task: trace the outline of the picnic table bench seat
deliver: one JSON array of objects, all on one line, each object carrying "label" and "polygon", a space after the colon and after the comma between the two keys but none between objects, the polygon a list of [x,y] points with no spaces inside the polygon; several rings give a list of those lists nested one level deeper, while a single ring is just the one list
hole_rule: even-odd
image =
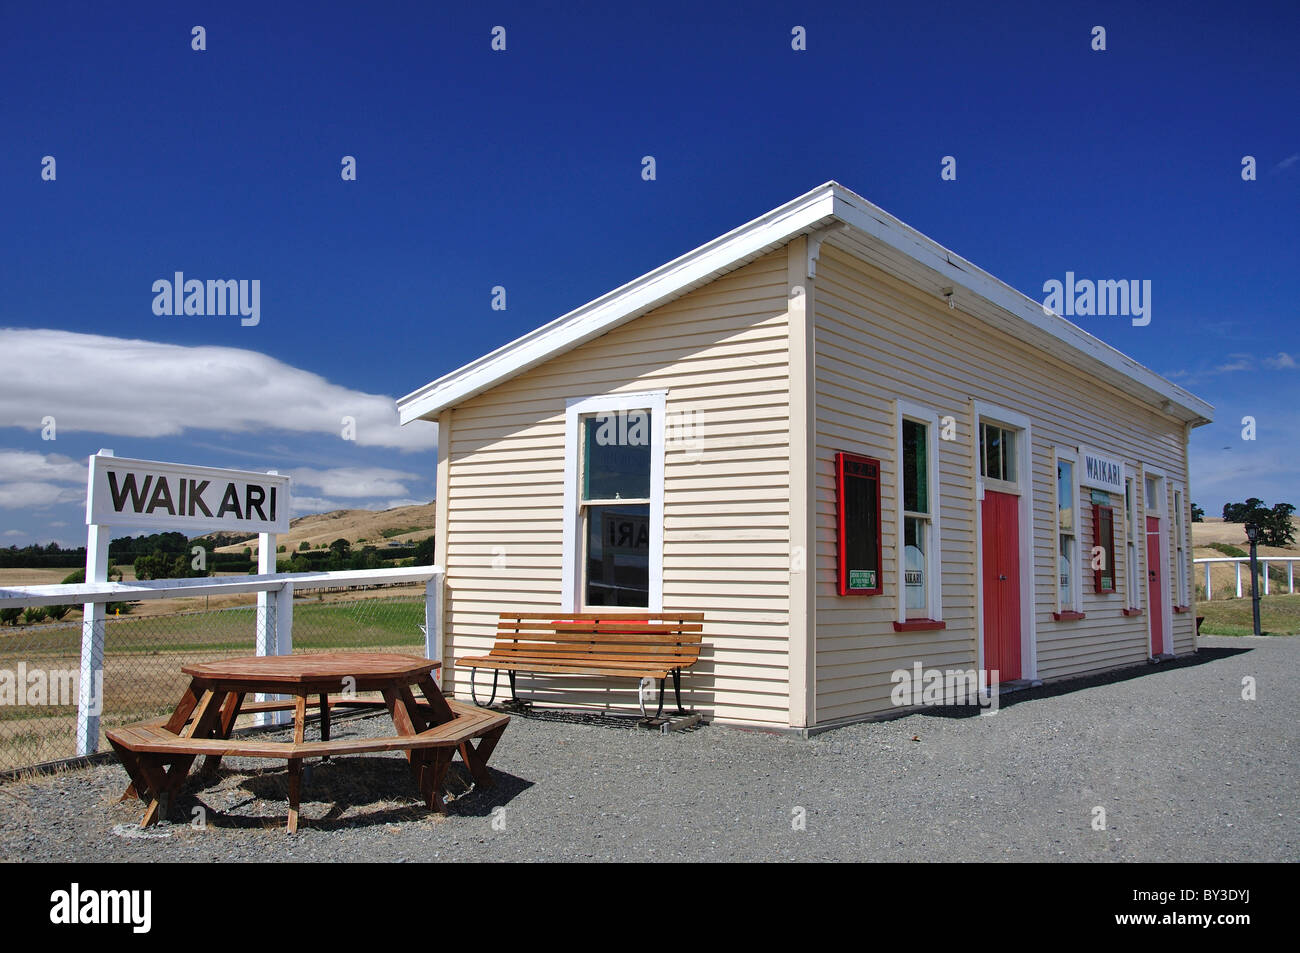
[{"label": "picnic table bench seat", "polygon": [[[487,706],[495,700],[499,673],[506,670],[515,700],[515,674],[520,671],[548,674],[623,676],[640,678],[638,692],[643,716],[645,712],[644,692],[649,680],[658,680],[659,695],[656,719],[662,714],[665,679],[672,676],[678,714],[688,714],[681,706],[681,673],[698,661],[703,637],[703,612],[633,612],[569,612],[512,612],[499,614],[495,643],[487,655],[460,658],[455,663],[472,669],[487,668],[494,669],[492,693]],[[472,671],[470,682],[471,699],[479,705]]]}]

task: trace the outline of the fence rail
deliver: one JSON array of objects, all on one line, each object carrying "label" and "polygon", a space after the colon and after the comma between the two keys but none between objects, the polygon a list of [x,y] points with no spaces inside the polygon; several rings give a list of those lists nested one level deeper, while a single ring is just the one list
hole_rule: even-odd
[{"label": "fence rail", "polygon": [[[179,671],[183,664],[237,655],[329,651],[399,651],[441,660],[440,567],[413,567],[162,580],[0,587],[0,609],[84,604],[82,620],[0,626],[0,771],[95,752],[101,746],[103,728],[169,712],[188,680]],[[253,593],[257,602],[205,608],[209,596],[227,604]],[[108,613],[108,604],[150,604],[120,615]],[[284,712],[259,715],[259,721],[283,720]],[[176,612],[158,605],[159,600],[175,600]]]},{"label": "fence rail", "polygon": [[[1193,559],[1194,565],[1204,565],[1206,600],[1213,600],[1213,592],[1211,570],[1214,564],[1235,564],[1235,598],[1243,598],[1243,585],[1242,574],[1243,564],[1248,566],[1250,561],[1249,557],[1205,557]],[[1262,594],[1266,595],[1270,594],[1271,563],[1286,563],[1286,592],[1295,593],[1295,562],[1300,561],[1300,557],[1258,556],[1257,560],[1262,578]]]}]

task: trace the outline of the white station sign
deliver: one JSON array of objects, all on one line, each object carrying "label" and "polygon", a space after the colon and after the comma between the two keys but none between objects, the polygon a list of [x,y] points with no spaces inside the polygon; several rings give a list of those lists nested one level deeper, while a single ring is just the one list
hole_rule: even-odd
[{"label": "white station sign", "polygon": [[1125,490],[1123,461],[1108,458],[1083,447],[1079,447],[1081,464],[1079,468],[1078,480],[1080,485],[1123,495]]},{"label": "white station sign", "polygon": [[289,527],[290,477],[259,472],[211,468],[129,459],[97,454],[90,457],[86,524],[91,525],[160,525],[205,533],[226,530],[278,534],[286,533]]}]

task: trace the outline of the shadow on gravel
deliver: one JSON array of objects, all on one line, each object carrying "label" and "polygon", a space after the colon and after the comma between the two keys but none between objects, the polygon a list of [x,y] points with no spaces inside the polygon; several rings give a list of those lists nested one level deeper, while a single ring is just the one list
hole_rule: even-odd
[{"label": "shadow on gravel", "polygon": [[[651,735],[660,734],[657,728],[643,728],[638,724],[640,715],[627,715],[559,709],[537,709],[497,704],[490,709],[524,720],[549,723],[573,724],[622,731],[633,731]],[[688,733],[696,731],[708,726],[705,721],[695,725],[680,729],[677,733]]]},{"label": "shadow on gravel", "polygon": [[[302,794],[303,829],[322,831],[365,828],[428,818],[433,814],[419,798],[406,759],[393,757],[353,757],[305,765]],[[288,815],[288,767],[247,771],[222,769],[211,779],[196,775],[189,778],[171,816],[191,818],[195,807],[202,807],[209,827],[220,829],[283,829]],[[475,817],[490,815],[494,807],[506,805],[534,783],[488,766],[494,782],[490,788],[476,788],[464,765],[458,761],[450,766],[443,787],[449,815]],[[327,803],[328,809],[322,817],[315,806]],[[348,812],[350,808],[361,808],[362,812]]]},{"label": "shadow on gravel", "polygon": [[[1140,678],[1153,677],[1179,670],[1212,663],[1253,651],[1251,648],[1202,647],[1195,655],[1158,663],[1144,663],[1108,672],[1068,679],[1037,687],[1020,690],[999,696],[998,709],[1005,709],[1024,703],[1068,694],[1096,687],[1120,683]],[[960,718],[978,717],[983,709],[976,705],[956,705],[927,707],[908,710],[902,714],[914,714],[927,717]]]}]

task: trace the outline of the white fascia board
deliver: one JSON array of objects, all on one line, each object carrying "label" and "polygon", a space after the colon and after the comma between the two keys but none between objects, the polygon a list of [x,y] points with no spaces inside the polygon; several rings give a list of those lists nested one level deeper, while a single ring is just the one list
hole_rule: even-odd
[{"label": "white fascia board", "polygon": [[1105,366],[1132,380],[1181,408],[1199,424],[1213,420],[1213,407],[1060,316],[1044,312],[1042,305],[924,235],[850,190],[835,183],[835,216],[847,224],[897,250],[962,287],[1062,342],[1075,353]]},{"label": "white fascia board", "polygon": [[600,335],[683,294],[721,272],[730,271],[748,259],[785,244],[793,235],[814,229],[830,219],[834,200],[833,183],[828,183],[636,279],[397,400],[401,424],[436,414],[513,376]]}]

